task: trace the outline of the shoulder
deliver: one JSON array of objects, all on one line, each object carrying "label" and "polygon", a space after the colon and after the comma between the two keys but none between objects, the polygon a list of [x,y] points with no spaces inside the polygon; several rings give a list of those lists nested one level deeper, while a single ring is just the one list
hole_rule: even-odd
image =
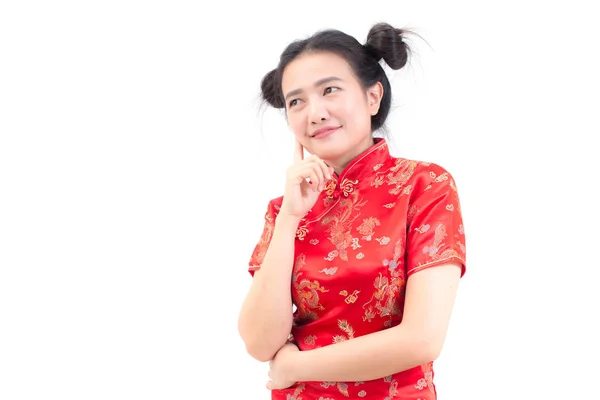
[{"label": "shoulder", "polygon": [[431,184],[435,182],[440,182],[449,181],[453,179],[451,173],[444,167],[439,164],[434,162],[422,161],[416,161],[418,166],[416,172],[416,176],[428,184]]},{"label": "shoulder", "polygon": [[405,174],[411,184],[427,185],[436,180],[441,181],[453,179],[450,171],[443,166],[435,162],[417,159],[414,159],[402,157],[390,157],[391,169],[399,173]]},{"label": "shoulder", "polygon": [[265,218],[270,219],[274,219],[278,214],[281,208],[281,206],[283,202],[283,196],[278,196],[280,197],[273,198],[268,202],[267,207]]},{"label": "shoulder", "polygon": [[433,161],[406,158],[402,157],[392,157],[392,161],[393,167],[391,168],[396,176],[403,178],[408,193],[413,200],[425,194],[433,189],[436,191],[456,191],[456,188],[453,175],[447,168]]}]

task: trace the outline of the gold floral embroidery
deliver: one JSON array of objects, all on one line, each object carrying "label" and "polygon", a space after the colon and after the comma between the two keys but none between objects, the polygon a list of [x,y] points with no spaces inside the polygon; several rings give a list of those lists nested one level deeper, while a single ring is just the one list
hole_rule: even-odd
[{"label": "gold floral embroidery", "polygon": [[311,346],[314,346],[316,342],[317,336],[315,335],[309,335],[311,336],[306,336],[304,340],[304,343]]},{"label": "gold floral embroidery", "polygon": [[363,317],[363,321],[366,321],[371,322],[373,318],[374,319],[376,315],[372,307],[370,307],[365,311],[365,315]]},{"label": "gold floral embroidery", "polygon": [[415,384],[415,388],[419,390],[423,390],[427,385],[425,380],[424,378],[420,378],[417,382],[417,384]]},{"label": "gold floral embroidery", "polygon": [[354,331],[352,327],[350,325],[347,320],[338,320],[338,326],[342,331],[346,333],[347,336],[341,335],[334,335],[333,339],[333,343],[337,343],[352,339],[354,338]]},{"label": "gold floral embroidery", "polygon": [[432,362],[428,362],[428,363],[421,365],[421,369],[424,375],[424,377],[418,380],[417,384],[415,386],[416,389],[422,390],[427,387],[432,393],[435,392],[433,381],[433,367]]},{"label": "gold floral embroidery", "polygon": [[304,226],[299,227],[296,232],[296,235],[299,240],[304,240],[308,232],[308,230],[307,225],[302,225]]},{"label": "gold floral embroidery", "polygon": [[301,383],[295,388],[294,392],[290,397],[289,393],[288,396],[287,400],[303,400],[302,397],[297,397],[304,391],[305,387],[305,383]]},{"label": "gold floral embroidery", "polygon": [[335,192],[337,185],[337,181],[335,177],[334,177],[328,181],[324,189],[325,196],[323,200],[324,201],[324,205],[325,207],[329,207],[335,200],[333,196]]},{"label": "gold floral embroidery", "polygon": [[346,178],[345,177],[340,185],[340,190],[342,191],[343,195],[347,197],[349,194],[353,192],[354,188],[355,185],[358,184],[358,180],[356,180],[352,181]]},{"label": "gold floral embroidery", "polygon": [[447,237],[446,228],[444,224],[439,224],[435,230],[434,238],[432,244],[423,248],[423,253],[427,254],[432,260],[443,259],[459,255],[454,248],[450,248],[438,254],[439,251],[443,246],[444,239]]},{"label": "gold floral embroidery", "polygon": [[442,173],[439,175],[432,171],[430,171],[430,176],[432,180],[430,184],[424,190],[430,190],[433,186],[433,184],[442,182],[449,181],[448,185],[452,190],[452,195],[454,202],[451,208],[447,207],[448,211],[454,211],[454,206],[455,204],[457,212],[461,212],[460,202],[457,189],[454,181],[451,176],[447,171]]},{"label": "gold floral embroidery", "polygon": [[453,192],[454,203],[455,203],[457,211],[458,211],[460,214],[461,210],[460,200],[458,195],[458,191],[456,187],[455,183],[453,179],[451,179],[449,185],[451,188]]},{"label": "gold floral embroidery", "polygon": [[417,166],[417,162],[403,159],[399,159],[394,167],[391,168],[390,173],[387,177],[387,184],[395,186],[393,189],[389,190],[389,194],[398,194],[401,192],[401,188],[405,186],[408,181],[413,174]]},{"label": "gold floral embroidery", "polygon": [[325,268],[319,271],[321,273],[325,273],[327,275],[333,275],[337,272],[338,268],[339,267],[334,267],[330,268]]},{"label": "gold floral embroidery", "polygon": [[351,246],[353,250],[355,250],[362,247],[359,243],[359,239],[357,238],[352,238],[352,242]]},{"label": "gold floral embroidery", "polygon": [[387,245],[389,243],[390,239],[390,238],[386,236],[382,236],[384,237],[374,239],[381,244],[383,246]]},{"label": "gold floral embroidery", "polygon": [[348,387],[346,383],[344,382],[338,382],[337,385],[336,385],[340,393],[344,395],[345,397],[349,397]]},{"label": "gold floral embroidery", "polygon": [[324,191],[326,195],[326,197],[332,197],[337,185],[337,181],[334,177],[327,182],[327,183],[324,189]]},{"label": "gold floral embroidery", "polygon": [[353,244],[353,239],[351,233],[351,225],[360,215],[359,209],[368,201],[359,201],[358,195],[358,191],[353,191],[348,198],[342,200],[339,209],[335,214],[325,218],[323,222],[328,224],[328,232],[330,235],[329,239],[339,252],[340,259],[348,262],[347,252],[347,248]]},{"label": "gold floral embroidery", "polygon": [[263,261],[269,246],[272,236],[274,229],[274,217],[267,212],[266,218],[266,222],[264,227],[264,231],[258,243],[258,250],[256,256],[256,264],[261,265]]},{"label": "gold floral embroidery", "polygon": [[417,228],[415,228],[413,229],[421,234],[422,234],[428,231],[430,227],[430,225],[428,224],[424,224]]},{"label": "gold floral embroidery", "polygon": [[358,299],[358,294],[361,292],[357,290],[355,290],[352,294],[345,298],[345,302],[348,304],[352,304],[353,303]]},{"label": "gold floral embroidery", "polygon": [[406,187],[405,186],[414,173],[418,164],[416,161],[404,159],[397,159],[394,166],[385,171],[378,172],[371,186],[379,187],[385,183],[389,186],[394,186],[389,191],[390,194],[397,195],[401,193],[404,194],[409,194],[411,189],[410,185]]},{"label": "gold floral embroidery", "polygon": [[304,273],[300,270],[306,265],[305,262],[306,256],[302,254],[297,257],[293,272],[292,279],[293,285],[298,297],[297,306],[299,321],[310,321],[318,319],[318,315],[316,311],[321,311],[325,309],[319,302],[319,292],[324,293],[328,292],[328,290],[321,286],[317,280],[311,281],[307,279],[300,280],[300,276]]},{"label": "gold floral embroidery", "polygon": [[[337,387],[337,388],[341,394],[342,393],[345,397],[349,397],[348,387],[346,383],[344,382],[323,382],[322,381],[321,386],[326,389],[330,387]],[[332,399],[324,399],[323,397],[323,400],[334,400]]]},{"label": "gold floral embroidery", "polygon": [[431,177],[434,178],[434,182],[438,183],[441,182],[446,181],[450,178],[448,178],[448,173],[446,172],[443,173],[438,176],[433,172],[431,172]]},{"label": "gold floral embroidery", "polygon": [[392,376],[388,376],[383,379],[383,381],[388,383],[390,384],[389,389],[388,395],[387,399],[391,399],[397,396],[399,392],[398,389],[398,382],[394,379],[392,379]]},{"label": "gold floral embroidery", "polygon": [[324,257],[324,259],[328,261],[332,261],[338,256],[339,252],[340,251],[334,250],[330,252],[327,257]]},{"label": "gold floral embroidery", "polygon": [[378,277],[375,278],[374,283],[375,290],[370,300],[363,305],[363,309],[365,309],[365,314],[362,321],[370,321],[377,315],[390,318],[383,324],[387,327],[391,326],[393,316],[402,316],[402,311],[398,300],[400,297],[405,285],[403,268],[401,267],[402,263],[403,247],[402,240],[398,240],[394,249],[394,256],[392,260],[383,260],[383,264],[388,267],[390,274],[389,278],[380,272]]},{"label": "gold floral embroidery", "polygon": [[376,226],[380,226],[381,222],[380,224],[380,220],[374,217],[369,217],[371,218],[363,219],[363,223],[359,226],[357,228],[358,232],[362,235],[363,235],[363,239],[370,241],[372,237],[374,234],[374,229]]}]

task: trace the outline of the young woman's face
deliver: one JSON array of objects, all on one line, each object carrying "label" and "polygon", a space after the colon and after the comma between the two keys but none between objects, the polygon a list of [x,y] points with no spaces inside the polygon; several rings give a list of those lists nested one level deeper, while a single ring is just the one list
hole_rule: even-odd
[{"label": "young woman's face", "polygon": [[317,155],[337,170],[341,170],[356,156],[373,144],[371,130],[371,117],[378,112],[383,90],[380,82],[364,91],[349,65],[341,56],[326,52],[304,53],[286,66],[282,78],[282,89],[286,104],[286,109],[288,122],[297,140],[312,154]]}]

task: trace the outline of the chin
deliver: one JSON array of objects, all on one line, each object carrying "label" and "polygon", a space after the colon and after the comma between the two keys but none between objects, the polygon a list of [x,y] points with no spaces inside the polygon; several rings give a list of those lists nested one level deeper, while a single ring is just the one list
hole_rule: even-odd
[{"label": "chin", "polygon": [[341,157],[344,153],[344,149],[332,143],[334,146],[311,146],[311,149],[307,148],[308,152],[317,156],[322,159],[326,161],[333,161]]}]

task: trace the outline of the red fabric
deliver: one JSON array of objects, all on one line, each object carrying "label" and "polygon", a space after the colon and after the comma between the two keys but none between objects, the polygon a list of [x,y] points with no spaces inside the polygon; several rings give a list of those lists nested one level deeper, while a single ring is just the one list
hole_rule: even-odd
[{"label": "red fabric", "polygon": [[[339,176],[335,175],[314,206],[298,226],[295,247],[295,262],[291,283],[291,291],[296,308],[292,337],[302,352],[392,327],[401,323],[407,277],[420,270],[454,260],[462,263],[461,277],[465,272],[465,239],[458,195],[452,176],[437,164],[391,157],[385,139],[377,139],[376,144],[356,158]],[[383,378],[365,382],[305,382],[284,390],[272,390],[272,399],[298,400],[339,399],[395,399],[428,400],[436,398],[433,376],[433,362]],[[251,257],[249,270],[252,275],[261,265],[273,232],[275,219],[284,198],[280,197],[269,202],[263,233]]]}]

